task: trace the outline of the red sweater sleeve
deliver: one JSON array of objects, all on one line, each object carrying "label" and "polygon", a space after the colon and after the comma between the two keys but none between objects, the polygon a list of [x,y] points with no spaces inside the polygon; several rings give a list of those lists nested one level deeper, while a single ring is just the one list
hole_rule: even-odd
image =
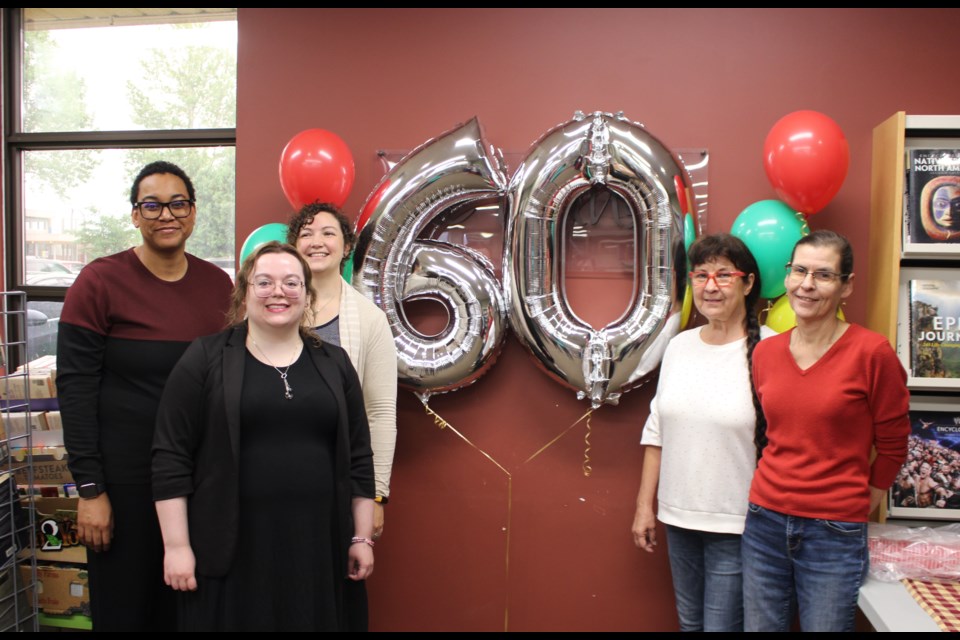
[{"label": "red sweater sleeve", "polygon": [[906,386],[906,373],[893,350],[888,344],[881,344],[874,352],[869,367],[871,378],[870,404],[874,425],[874,445],[876,449],[876,456],[871,466],[869,485],[884,490],[891,486],[906,457],[908,437],[910,432],[909,409],[909,393]]}]

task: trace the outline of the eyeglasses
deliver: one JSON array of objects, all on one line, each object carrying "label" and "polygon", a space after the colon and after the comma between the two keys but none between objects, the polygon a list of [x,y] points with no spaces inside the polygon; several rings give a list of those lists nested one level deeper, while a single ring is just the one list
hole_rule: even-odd
[{"label": "eyeglasses", "polygon": [[815,284],[830,284],[834,282],[838,279],[846,278],[850,274],[842,274],[827,270],[819,270],[811,271],[805,267],[786,263],[787,275],[793,282],[801,283],[806,280],[807,275],[811,275]]},{"label": "eyeglasses", "polygon": [[175,218],[183,218],[189,216],[192,210],[192,206],[196,201],[192,199],[186,200],[175,200],[165,203],[154,201],[148,201],[138,202],[134,204],[143,218],[148,219],[158,219],[162,214],[163,208],[166,207]]},{"label": "eyeglasses", "polygon": [[267,278],[258,278],[253,281],[252,285],[255,296],[262,298],[267,298],[272,296],[278,284],[284,296],[291,299],[296,299],[300,297],[304,282],[297,278],[292,278],[286,279],[278,283],[272,280]]},{"label": "eyeglasses", "polygon": [[732,285],[736,277],[743,277],[747,273],[740,271],[709,272],[700,270],[702,271],[693,271],[688,274],[694,287],[704,287],[712,278],[718,287],[727,287]]}]

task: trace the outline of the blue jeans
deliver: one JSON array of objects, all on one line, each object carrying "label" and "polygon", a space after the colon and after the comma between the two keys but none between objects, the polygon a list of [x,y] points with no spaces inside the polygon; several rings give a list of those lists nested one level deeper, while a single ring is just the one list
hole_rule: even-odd
[{"label": "blue jeans", "polygon": [[795,614],[799,608],[799,620],[802,631],[854,631],[859,591],[868,569],[867,524],[790,516],[750,503],[742,541],[745,631],[789,631]]},{"label": "blue jeans", "polygon": [[740,535],[715,533],[692,530],[666,525],[668,551],[681,631],[699,631],[738,632],[743,630],[743,615],[741,549]]}]

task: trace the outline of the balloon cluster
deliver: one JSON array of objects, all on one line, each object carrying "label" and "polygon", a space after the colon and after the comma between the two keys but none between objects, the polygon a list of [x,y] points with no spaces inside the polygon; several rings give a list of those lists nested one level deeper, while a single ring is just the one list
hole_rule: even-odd
[{"label": "balloon cluster", "polygon": [[796,242],[809,233],[808,218],[823,209],[838,192],[846,176],[849,164],[849,147],[842,131],[835,121],[820,112],[805,110],[789,113],[776,122],[767,135],[764,146],[763,164],[766,174],[780,200],[760,200],[745,208],[734,221],[730,232],[745,242],[757,261],[762,281],[761,296],[773,302],[768,309],[766,324],[776,331],[786,331],[797,323],[784,293],[785,264],[789,261]]},{"label": "balloon cluster", "polygon": [[[476,118],[425,143],[392,166],[365,202],[358,220],[358,241],[352,265],[353,285],[385,310],[398,348],[400,385],[417,393],[425,403],[431,394],[455,390],[473,382],[493,365],[509,325],[546,373],[598,406],[639,385],[659,362],[667,341],[686,323],[691,308],[691,291],[677,291],[677,272],[695,235],[689,175],[673,153],[639,124],[618,115],[596,112],[559,124],[535,142],[511,179],[507,179],[501,156],[483,140]],[[781,118],[769,132],[764,147],[764,169],[780,200],[761,200],[746,207],[733,223],[731,233],[744,241],[757,260],[762,280],[761,295],[771,301],[766,324],[780,332],[796,323],[785,297],[784,268],[797,241],[809,232],[807,218],[822,209],[836,194],[845,178],[849,162],[849,148],[839,125],[816,111],[797,111]],[[562,220],[579,195],[596,188],[609,189],[627,203],[644,247],[636,272],[645,274],[639,293],[621,320],[597,330],[571,313],[562,282]],[[353,158],[343,140],[327,130],[311,129],[295,135],[281,153],[279,172],[284,194],[294,209],[315,201],[344,204],[355,180]],[[418,238],[430,223],[451,207],[502,197],[506,218],[502,283],[485,257],[465,246]],[[409,323],[402,308],[405,301],[427,298],[440,302],[448,310],[449,325],[434,336],[425,336]],[[261,243],[286,237],[286,225],[273,222],[255,230],[242,245],[241,261]]]},{"label": "balloon cluster", "polygon": [[[666,344],[680,328],[682,315],[675,268],[682,262],[694,228],[690,178],[676,157],[641,125],[616,114],[580,114],[550,130],[535,142],[511,179],[507,179],[499,155],[488,148],[476,118],[420,146],[391,167],[362,208],[354,265],[354,286],[385,310],[397,343],[400,384],[425,400],[432,394],[455,390],[473,382],[493,365],[509,325],[545,373],[589,399],[594,407],[616,402],[622,393],[638,386],[659,362]],[[597,330],[571,313],[562,280],[562,221],[578,197],[592,189],[608,189],[626,201],[643,246],[636,269],[643,281],[632,305],[620,320]],[[418,238],[431,221],[452,206],[502,197],[506,220],[502,283],[485,257],[457,244]],[[439,301],[448,311],[448,325],[436,335],[425,336],[406,319],[402,302],[423,298]]]}]

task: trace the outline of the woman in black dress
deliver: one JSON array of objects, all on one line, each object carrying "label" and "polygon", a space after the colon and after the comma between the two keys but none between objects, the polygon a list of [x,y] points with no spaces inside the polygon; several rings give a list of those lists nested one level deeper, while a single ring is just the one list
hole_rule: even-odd
[{"label": "woman in black dress", "polygon": [[194,341],[172,372],[161,401],[153,450],[153,491],[165,545],[164,580],[178,592],[181,630],[263,631],[274,630],[339,630],[343,629],[342,577],[364,581],[373,571],[373,469],[369,433],[359,381],[346,353],[338,347],[321,343],[309,330],[305,315],[311,304],[311,271],[294,247],[272,242],[251,253],[238,274],[226,331]]}]

